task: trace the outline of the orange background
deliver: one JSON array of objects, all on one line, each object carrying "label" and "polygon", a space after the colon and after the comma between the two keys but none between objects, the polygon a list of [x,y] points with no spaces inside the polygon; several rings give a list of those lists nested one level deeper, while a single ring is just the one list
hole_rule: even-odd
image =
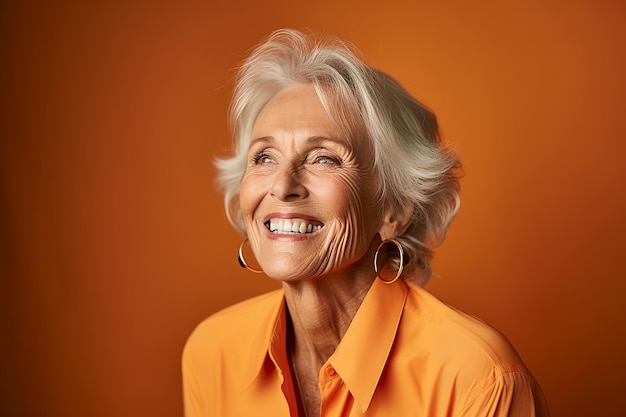
[{"label": "orange background", "polygon": [[622,411],[626,316],[624,260],[626,203],[624,157],[626,152],[625,89],[626,2],[619,0],[499,2],[439,1],[317,1],[218,1],[206,2],[3,2],[0,12],[2,39],[2,113],[0,153],[0,284],[2,328],[2,416],[182,416],[179,357],[187,335],[203,317],[234,302],[277,287],[273,281],[241,271],[235,259],[240,237],[228,227],[214,184],[213,158],[230,150],[225,121],[233,68],[264,35],[280,27],[308,28],[339,34],[353,41],[375,66],[390,73],[438,113],[446,137],[456,145],[464,161],[463,206],[434,262],[435,274],[429,288],[444,300],[493,324],[510,338],[543,386],[555,416],[618,416]]}]

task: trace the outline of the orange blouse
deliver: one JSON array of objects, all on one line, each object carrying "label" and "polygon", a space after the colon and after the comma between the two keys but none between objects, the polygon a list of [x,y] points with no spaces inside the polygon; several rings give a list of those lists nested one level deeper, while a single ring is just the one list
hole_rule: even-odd
[{"label": "orange blouse", "polygon": [[[483,322],[447,306],[422,288],[408,286],[401,280],[389,285],[375,280],[337,349],[320,371],[321,417],[369,416],[472,417],[505,416],[514,417],[549,416],[547,405],[539,386],[506,338]],[[182,363],[185,409],[185,417],[297,416],[297,406],[286,348],[286,306],[281,289],[235,305],[213,315],[200,324],[189,338],[183,353]]]}]

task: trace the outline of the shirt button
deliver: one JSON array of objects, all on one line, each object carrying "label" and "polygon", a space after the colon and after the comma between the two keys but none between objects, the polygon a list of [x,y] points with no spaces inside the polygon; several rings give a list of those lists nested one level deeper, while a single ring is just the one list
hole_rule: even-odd
[{"label": "shirt button", "polygon": [[329,365],[326,369],[326,374],[329,376],[331,376],[335,374],[335,371],[333,367]]}]

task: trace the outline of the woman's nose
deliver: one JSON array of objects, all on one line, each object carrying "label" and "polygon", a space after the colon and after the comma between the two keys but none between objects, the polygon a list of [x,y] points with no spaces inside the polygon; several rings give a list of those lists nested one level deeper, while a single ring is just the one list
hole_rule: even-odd
[{"label": "woman's nose", "polygon": [[271,188],[271,195],[281,201],[291,201],[305,198],[308,194],[306,187],[303,184],[301,180],[301,175],[298,170],[292,167],[284,167],[277,172]]}]

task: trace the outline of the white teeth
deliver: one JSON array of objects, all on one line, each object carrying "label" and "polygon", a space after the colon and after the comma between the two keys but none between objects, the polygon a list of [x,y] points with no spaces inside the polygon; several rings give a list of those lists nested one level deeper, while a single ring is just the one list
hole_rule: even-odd
[{"label": "white teeth", "polygon": [[315,225],[304,220],[300,219],[271,219],[267,224],[271,232],[278,234],[299,234],[312,233],[317,231],[321,229],[323,225],[319,224]]}]

